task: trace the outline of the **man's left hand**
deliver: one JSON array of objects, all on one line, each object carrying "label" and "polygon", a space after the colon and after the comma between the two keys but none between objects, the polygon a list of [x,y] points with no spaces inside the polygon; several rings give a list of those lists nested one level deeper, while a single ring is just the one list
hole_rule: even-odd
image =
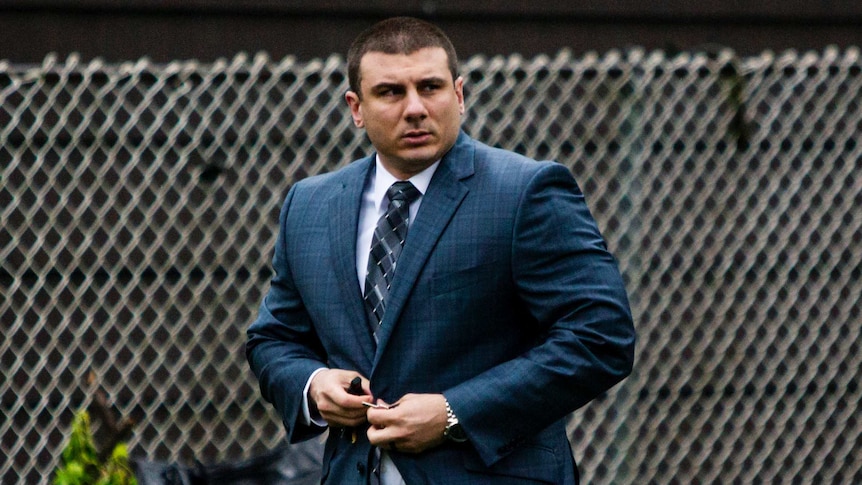
[{"label": "man's left hand", "polygon": [[419,453],[439,445],[445,440],[444,431],[447,425],[446,401],[442,394],[407,394],[389,408],[382,407],[368,409],[367,418],[371,426],[366,433],[370,443],[384,450],[411,453]]}]

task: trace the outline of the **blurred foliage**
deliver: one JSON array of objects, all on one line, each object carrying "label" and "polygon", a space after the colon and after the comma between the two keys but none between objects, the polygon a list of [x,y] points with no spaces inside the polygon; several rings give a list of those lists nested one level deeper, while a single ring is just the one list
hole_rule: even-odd
[{"label": "blurred foliage", "polygon": [[58,469],[55,476],[54,485],[137,485],[136,480],[128,462],[128,451],[125,442],[115,445],[109,457],[102,462],[99,457],[93,438],[90,423],[90,417],[88,411],[82,410],[75,415],[69,440],[62,454],[62,464]]}]

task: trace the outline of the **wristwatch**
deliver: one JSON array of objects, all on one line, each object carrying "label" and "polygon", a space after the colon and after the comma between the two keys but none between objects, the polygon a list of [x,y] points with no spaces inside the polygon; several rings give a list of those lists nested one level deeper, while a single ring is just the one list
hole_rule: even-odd
[{"label": "wristwatch", "polygon": [[458,443],[462,443],[467,441],[467,437],[462,428],[457,417],[449,404],[448,400],[445,401],[447,416],[447,425],[444,431],[444,437],[450,441]]}]

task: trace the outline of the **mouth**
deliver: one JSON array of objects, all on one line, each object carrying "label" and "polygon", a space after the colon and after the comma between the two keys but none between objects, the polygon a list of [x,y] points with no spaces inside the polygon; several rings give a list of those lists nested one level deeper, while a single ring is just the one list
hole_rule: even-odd
[{"label": "mouth", "polygon": [[406,132],[402,135],[402,139],[409,144],[422,144],[428,142],[432,137],[431,132],[423,130],[411,130]]}]

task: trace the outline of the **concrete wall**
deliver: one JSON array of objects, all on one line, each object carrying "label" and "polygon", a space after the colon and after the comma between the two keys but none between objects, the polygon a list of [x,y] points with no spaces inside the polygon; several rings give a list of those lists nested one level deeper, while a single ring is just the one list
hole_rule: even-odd
[{"label": "concrete wall", "polygon": [[267,51],[274,59],[293,54],[302,60],[345,52],[353,36],[375,21],[393,15],[410,15],[431,19],[449,33],[461,55],[520,53],[527,56],[569,48],[575,53],[641,46],[648,49],[697,50],[716,45],[729,46],[742,56],[767,50],[820,50],[827,45],[862,45],[862,3],[857,0],[815,1],[791,0],[769,0],[758,2],[706,0],[699,2],[679,0],[648,2],[641,0],[617,0],[613,2],[499,0],[446,2],[431,0],[382,0],[358,2],[354,0],[123,0],[7,0],[0,4],[0,58],[19,63],[40,63],[50,51],[64,58],[71,52],[79,52],[85,61],[99,56],[109,62],[147,57],[159,63],[179,59],[212,60],[242,52]]}]

